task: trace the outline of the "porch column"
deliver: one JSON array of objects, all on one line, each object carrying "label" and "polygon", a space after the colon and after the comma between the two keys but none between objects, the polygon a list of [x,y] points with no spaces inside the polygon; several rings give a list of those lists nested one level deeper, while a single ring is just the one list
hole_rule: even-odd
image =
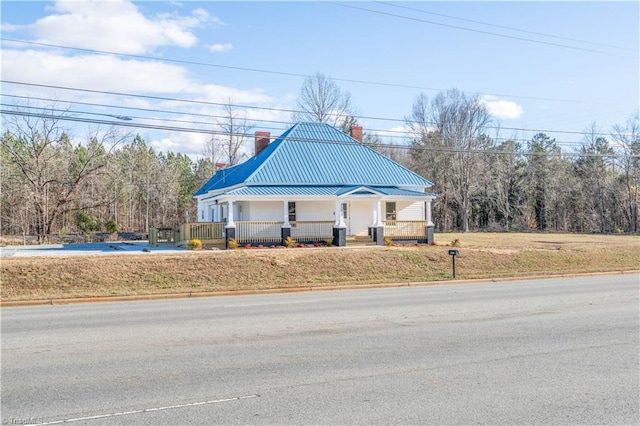
[{"label": "porch column", "polygon": [[229,199],[228,203],[227,220],[227,228],[230,227],[234,227],[235,229],[233,201]]},{"label": "porch column", "polygon": [[229,199],[228,203],[227,214],[227,224],[225,228],[226,232],[226,248],[229,248],[229,241],[236,238],[236,228],[234,220],[233,201]]},{"label": "porch column", "polygon": [[371,224],[369,226],[368,230],[368,234],[370,238],[374,239],[374,231],[376,227],[377,219],[377,210],[375,204],[374,205],[372,211],[372,215],[373,219]]},{"label": "porch column", "polygon": [[335,210],[336,222],[334,226],[334,227],[339,228],[346,228],[346,223],[345,225],[342,210],[342,202],[338,201],[335,206]]},{"label": "porch column", "polygon": [[382,199],[376,200],[374,215],[374,225],[372,234],[372,238],[376,245],[384,245],[384,223],[382,220],[382,209],[381,207],[382,203]]},{"label": "porch column", "polygon": [[289,210],[288,208],[289,200],[283,200],[283,224],[281,229],[281,233],[282,245],[286,245],[287,238],[291,236],[291,225],[289,221]]},{"label": "porch column", "polygon": [[334,225],[333,232],[333,245],[341,247],[342,246],[346,246],[346,226],[342,213],[342,201],[338,200],[335,206],[335,213],[336,221]]},{"label": "porch column", "polygon": [[429,199],[426,203],[426,217],[427,225],[426,229],[427,233],[427,244],[433,244],[434,242],[434,229],[435,227],[433,221],[432,223],[431,199]]}]

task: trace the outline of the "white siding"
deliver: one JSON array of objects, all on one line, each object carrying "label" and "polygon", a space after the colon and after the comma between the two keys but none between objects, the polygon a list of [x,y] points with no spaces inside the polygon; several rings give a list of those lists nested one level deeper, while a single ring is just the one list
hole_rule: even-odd
[{"label": "white siding", "polygon": [[335,221],[335,203],[328,201],[296,201],[296,220],[301,221]]},{"label": "white siding", "polygon": [[251,205],[248,207],[249,213],[244,220],[249,221],[274,221],[283,222],[283,201],[274,201],[262,202],[254,201],[256,202],[246,203]]},{"label": "white siding", "polygon": [[424,201],[413,202],[409,201],[396,201],[397,216],[397,220],[424,220],[425,216],[424,207]]},{"label": "white siding", "polygon": [[251,212],[250,203],[245,201],[234,202],[234,213],[236,221],[248,221],[251,216],[250,214]]}]

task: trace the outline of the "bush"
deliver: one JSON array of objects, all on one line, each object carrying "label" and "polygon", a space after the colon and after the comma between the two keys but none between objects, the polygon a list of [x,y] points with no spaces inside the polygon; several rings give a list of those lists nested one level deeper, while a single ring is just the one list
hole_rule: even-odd
[{"label": "bush", "polygon": [[285,246],[288,248],[292,248],[296,246],[297,242],[290,236],[289,235],[285,241]]},{"label": "bush", "polygon": [[197,239],[191,239],[188,244],[191,249],[201,249],[203,246],[201,240]]},{"label": "bush", "polygon": [[333,245],[333,238],[328,238],[324,240],[324,244],[328,247],[334,246]]},{"label": "bush", "polygon": [[239,248],[238,247],[238,242],[234,239],[229,239],[228,244],[228,249],[232,249],[231,250]]},{"label": "bush", "polygon": [[76,218],[76,225],[82,232],[86,234],[90,232],[96,231],[98,228],[98,222],[96,217],[86,213],[80,212]]},{"label": "bush", "polygon": [[105,228],[107,231],[108,232],[112,234],[120,231],[120,226],[113,220],[108,220],[105,224]]}]

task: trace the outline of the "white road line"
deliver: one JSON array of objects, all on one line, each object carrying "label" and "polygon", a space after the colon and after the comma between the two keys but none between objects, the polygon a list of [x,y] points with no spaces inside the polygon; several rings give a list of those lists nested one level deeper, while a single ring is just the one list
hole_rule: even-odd
[{"label": "white road line", "polygon": [[222,399],[205,401],[183,404],[161,407],[149,408],[138,410],[105,414],[99,415],[75,418],[53,421],[52,422],[38,423],[38,425],[51,425],[98,419],[144,413],[160,411],[174,409],[197,406],[220,403],[260,397],[255,393],[254,395],[250,395],[231,398]]}]

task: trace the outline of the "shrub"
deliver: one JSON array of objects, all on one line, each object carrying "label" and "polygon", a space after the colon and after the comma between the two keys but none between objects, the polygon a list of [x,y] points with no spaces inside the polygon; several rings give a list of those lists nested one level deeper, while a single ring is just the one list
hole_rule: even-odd
[{"label": "shrub", "polygon": [[67,235],[67,231],[66,227],[63,227],[59,230],[58,235],[59,237],[62,242],[65,242],[66,240]]},{"label": "shrub", "polygon": [[116,233],[120,231],[120,226],[113,220],[108,220],[105,224],[105,229],[110,233]]},{"label": "shrub", "polygon": [[229,239],[228,244],[228,249],[237,249],[238,247],[238,242],[234,239]]},{"label": "shrub", "polygon": [[201,249],[203,245],[202,244],[201,240],[197,239],[191,239],[188,244],[191,249]]},{"label": "shrub", "polygon": [[98,222],[96,217],[86,213],[80,212],[76,218],[76,225],[82,232],[86,234],[90,232],[98,230]]},{"label": "shrub", "polygon": [[285,246],[288,248],[292,248],[296,246],[297,242],[290,236],[289,235],[285,241]]},{"label": "shrub", "polygon": [[384,245],[387,246],[393,246],[394,244],[393,240],[389,237],[384,237]]},{"label": "shrub", "polygon": [[324,240],[324,244],[328,247],[334,246],[333,245],[333,238],[328,238]]}]

